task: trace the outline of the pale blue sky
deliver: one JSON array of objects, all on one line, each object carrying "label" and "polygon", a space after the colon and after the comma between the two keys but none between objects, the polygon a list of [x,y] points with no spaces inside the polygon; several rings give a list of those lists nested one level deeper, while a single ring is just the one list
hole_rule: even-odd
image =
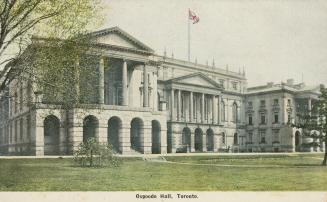
[{"label": "pale blue sky", "polygon": [[284,81],[288,78],[293,78],[300,83],[303,72],[305,82],[309,84],[327,83],[327,1],[302,0],[269,0],[258,1],[252,0],[220,0],[216,1],[212,0],[193,1],[189,0],[167,0],[163,1],[149,0],[105,0],[108,4],[105,23],[103,28],[118,26],[137,38],[152,48],[159,54],[163,54],[165,46],[169,57],[173,51],[176,58],[187,60],[187,11],[189,7],[200,16],[200,23],[191,26],[191,52],[192,62],[196,56],[198,63],[205,64],[207,59],[211,65],[213,57],[217,66],[224,68],[229,63],[230,70],[237,71],[245,65],[249,86],[264,84],[270,81],[278,82]]}]

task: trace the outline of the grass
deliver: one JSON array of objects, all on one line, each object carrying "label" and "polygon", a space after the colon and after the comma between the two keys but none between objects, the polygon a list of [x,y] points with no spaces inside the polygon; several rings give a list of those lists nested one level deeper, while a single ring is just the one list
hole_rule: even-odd
[{"label": "grass", "polygon": [[[267,191],[327,191],[327,168],[320,166],[323,154],[315,154],[313,155],[292,155],[286,156],[282,155],[264,156],[217,156],[167,157],[167,160],[177,163],[171,163],[144,162],[139,158],[126,158],[121,166],[117,168],[82,168],[74,166],[71,159],[0,159],[0,191],[137,191],[164,191],[168,190],[175,191]],[[249,167],[256,165],[268,165],[264,168],[257,167]],[[219,167],[222,165],[236,165],[236,167]],[[237,167],[237,165],[251,165],[248,167]],[[277,165],[281,165],[285,167],[272,167]],[[178,163],[189,163],[187,164],[178,164]]]}]

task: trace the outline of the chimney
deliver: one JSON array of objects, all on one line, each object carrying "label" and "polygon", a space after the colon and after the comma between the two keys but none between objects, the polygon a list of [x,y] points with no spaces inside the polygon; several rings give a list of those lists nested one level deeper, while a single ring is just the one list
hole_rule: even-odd
[{"label": "chimney", "polygon": [[287,79],[287,83],[286,81],[287,85],[291,86],[294,85],[294,79]]}]

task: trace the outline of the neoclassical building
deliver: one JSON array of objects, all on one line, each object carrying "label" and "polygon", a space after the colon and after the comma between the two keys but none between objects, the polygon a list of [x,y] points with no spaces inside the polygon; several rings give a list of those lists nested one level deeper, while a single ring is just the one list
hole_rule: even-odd
[{"label": "neoclassical building", "polygon": [[[115,151],[121,154],[149,153],[204,152],[287,152],[302,151],[303,130],[290,127],[288,123],[295,120],[297,110],[304,107],[311,107],[311,100],[318,99],[319,89],[306,87],[303,83],[295,85],[291,79],[287,83],[277,84],[269,83],[264,86],[248,88],[245,73],[228,71],[228,67],[223,69],[210,65],[203,65],[158,55],[150,48],[118,27],[115,27],[91,33],[98,51],[94,65],[86,67],[96,72],[97,80],[92,87],[92,96],[79,107],[67,110],[40,95],[41,89],[36,89],[33,80],[13,78],[0,93],[0,155],[68,155],[78,148],[79,144],[91,137],[95,137],[100,142],[112,144]],[[85,68],[85,62],[88,58],[81,58],[76,62],[80,68]],[[78,88],[86,88],[81,83]],[[15,65],[10,69],[15,72]]]}]

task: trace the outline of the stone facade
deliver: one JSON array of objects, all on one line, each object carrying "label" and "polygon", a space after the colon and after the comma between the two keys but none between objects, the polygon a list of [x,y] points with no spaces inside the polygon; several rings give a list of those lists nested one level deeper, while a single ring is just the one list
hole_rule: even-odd
[{"label": "stone facade", "polygon": [[[96,61],[94,66],[89,68],[98,72],[98,77],[93,88],[95,96],[86,101],[83,107],[65,110],[60,106],[45,100],[38,92],[32,80],[13,79],[0,96],[0,153],[4,155],[22,154],[31,155],[61,155],[70,154],[77,149],[78,145],[89,137],[94,137],[100,142],[108,142],[112,144],[115,151],[122,154],[144,153],[207,152],[277,152],[281,151],[288,152],[300,151],[303,137],[302,131],[290,127],[288,123],[295,120],[297,109],[307,102],[307,107],[311,107],[311,101],[317,99],[317,89],[305,87],[304,84],[294,85],[291,80],[287,83],[277,84],[270,83],[265,86],[247,88],[245,73],[238,73],[215,67],[215,65],[203,65],[156,55],[153,50],[119,28],[115,27],[91,33],[97,43],[101,54],[93,57]],[[82,58],[76,63],[83,69],[83,60],[87,58]]]}]

